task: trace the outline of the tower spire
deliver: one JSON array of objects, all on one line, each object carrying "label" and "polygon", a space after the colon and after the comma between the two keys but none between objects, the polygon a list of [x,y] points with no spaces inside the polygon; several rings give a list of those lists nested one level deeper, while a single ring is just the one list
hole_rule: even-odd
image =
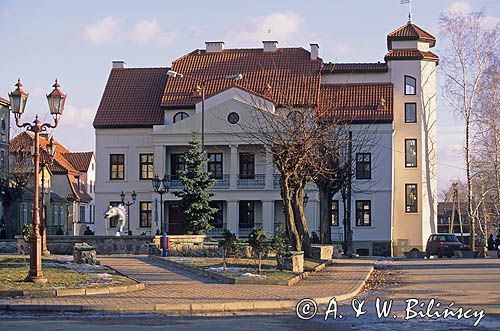
[{"label": "tower spire", "polygon": [[411,0],[401,0],[400,3],[403,4],[408,4],[408,24],[412,23],[412,19],[411,10],[412,12]]}]

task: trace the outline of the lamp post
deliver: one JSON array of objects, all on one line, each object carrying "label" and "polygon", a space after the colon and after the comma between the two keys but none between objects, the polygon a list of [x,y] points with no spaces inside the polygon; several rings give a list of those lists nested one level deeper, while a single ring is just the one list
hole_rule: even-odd
[{"label": "lamp post", "polygon": [[23,91],[21,82],[18,80],[15,90],[9,94],[11,105],[11,110],[15,118],[17,127],[24,128],[28,131],[34,133],[34,172],[35,182],[34,188],[33,227],[33,235],[30,241],[30,269],[26,280],[36,283],[46,283],[47,279],[43,275],[41,260],[41,249],[40,224],[39,203],[38,199],[39,195],[39,185],[40,153],[39,149],[40,145],[40,133],[46,131],[50,128],[56,128],[59,122],[59,119],[63,112],[67,95],[60,90],[60,86],[56,79],[53,91],[47,96],[50,112],[54,120],[54,124],[40,122],[37,115],[32,123],[28,122],[24,123],[20,122],[21,117],[25,110],[28,94]]},{"label": "lamp post", "polygon": [[[52,136],[48,143],[46,146],[47,158],[41,158],[40,163],[41,168],[42,172],[41,185],[41,226],[42,254],[45,256],[49,256],[50,252],[47,247],[46,230],[46,205],[44,197],[45,197],[45,171],[48,165],[52,165],[56,150]],[[34,155],[34,145],[32,145],[32,155]]]},{"label": "lamp post", "polygon": [[165,175],[163,179],[159,180],[161,179],[156,174],[152,180],[152,183],[154,191],[154,192],[160,195],[160,219],[161,225],[160,227],[162,234],[165,229],[163,219],[163,196],[164,194],[169,192],[170,184],[170,178]]},{"label": "lamp post", "polygon": [[207,83],[213,81],[224,79],[232,80],[237,81],[243,79],[243,74],[237,74],[221,76],[208,78],[203,80],[198,79],[194,77],[182,74],[172,70],[169,70],[167,73],[168,76],[175,78],[186,78],[192,80],[197,83],[196,89],[201,93],[202,103],[201,118],[202,116],[201,125],[201,140],[202,150],[204,150],[204,136],[205,130],[204,126],[205,122],[204,118],[205,102],[205,88]]},{"label": "lamp post", "polygon": [[126,206],[127,206],[127,221],[128,235],[132,235],[132,232],[130,228],[130,206],[134,204],[136,201],[137,195],[135,191],[136,190],[134,190],[131,195],[132,201],[125,201],[125,193],[122,191],[120,195],[122,204]]}]

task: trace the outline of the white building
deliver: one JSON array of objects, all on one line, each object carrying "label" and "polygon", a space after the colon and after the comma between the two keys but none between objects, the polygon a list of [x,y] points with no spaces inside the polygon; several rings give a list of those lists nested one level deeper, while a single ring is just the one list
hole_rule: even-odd
[{"label": "white building", "polygon": [[[209,169],[217,179],[214,203],[220,210],[214,222],[215,232],[227,228],[244,238],[253,227],[261,226],[270,233],[284,221],[277,177],[264,148],[243,138],[236,122],[252,121],[256,108],[277,113],[289,107],[325,110],[335,115],[348,116],[352,121],[353,135],[371,132],[373,139],[366,147],[355,151],[356,169],[351,208],[354,249],[362,254],[384,255],[397,254],[412,247],[423,249],[429,234],[436,231],[435,114],[435,68],[439,58],[428,49],[436,44],[433,36],[409,22],[387,36],[388,52],[383,63],[325,63],[318,56],[319,45],[312,43],[310,51],[300,48],[277,48],[277,41],[264,41],[261,49],[224,49],[224,42],[207,42],[205,50],[195,50],[174,61],[171,68],[125,68],[124,62],[114,62],[95,120],[97,169],[96,176],[96,213],[101,216],[109,204],[120,202],[120,191],[130,194],[134,189],[138,196],[136,203],[130,207],[130,224],[133,234],[154,233],[162,227],[159,197],[153,193],[151,181],[154,174],[172,176],[172,190],[180,189],[175,172],[183,166],[183,154],[193,131],[201,128],[201,85],[203,80],[220,77],[205,83],[205,146],[210,159]],[[176,197],[169,193],[164,195],[163,226],[170,233],[178,233],[183,216],[175,208]],[[318,192],[312,183],[307,189],[309,199],[306,210],[310,231],[319,231],[319,213]],[[333,202],[332,239],[339,242],[343,239],[342,199],[337,195]],[[96,221],[96,233],[103,234],[114,228],[114,224]],[[242,73],[243,79],[237,83],[221,77]],[[184,74],[183,78],[167,78],[168,69]]]}]

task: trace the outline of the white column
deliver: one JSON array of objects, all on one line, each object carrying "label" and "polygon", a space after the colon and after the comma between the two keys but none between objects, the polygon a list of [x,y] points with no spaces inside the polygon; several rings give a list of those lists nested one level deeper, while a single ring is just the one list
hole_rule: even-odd
[{"label": "white column", "polygon": [[230,163],[230,189],[235,189],[237,188],[237,184],[238,166],[238,145],[230,145],[231,152]]},{"label": "white column", "polygon": [[266,231],[266,235],[272,236],[274,233],[274,201],[262,201],[262,225],[264,230]]},{"label": "white column", "polygon": [[272,154],[268,147],[267,149],[266,147],[265,158],[265,189],[269,189],[267,190],[273,189],[273,174],[274,172],[273,167],[273,163]]},{"label": "white column", "polygon": [[226,222],[227,226],[227,229],[233,233],[237,236],[238,236],[239,211],[239,201],[227,201],[227,214],[226,212],[227,218]]},{"label": "white column", "polygon": [[154,148],[154,173],[158,175],[161,179],[166,173],[167,175],[166,162],[165,164],[166,158],[167,146],[159,145],[155,145]]}]

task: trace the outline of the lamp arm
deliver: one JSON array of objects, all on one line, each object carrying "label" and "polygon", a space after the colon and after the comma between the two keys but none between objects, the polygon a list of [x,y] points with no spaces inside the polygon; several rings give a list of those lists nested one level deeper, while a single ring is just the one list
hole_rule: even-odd
[{"label": "lamp arm", "polygon": [[41,125],[42,131],[47,131],[48,128],[56,128],[58,124],[59,120],[59,116],[57,115],[55,115],[54,120],[54,124],[48,123],[44,123]]},{"label": "lamp arm", "polygon": [[33,127],[33,124],[28,122],[24,123],[21,123],[20,120],[20,115],[16,114],[15,117],[16,122],[16,126],[20,128],[27,128],[28,131],[32,131]]}]

